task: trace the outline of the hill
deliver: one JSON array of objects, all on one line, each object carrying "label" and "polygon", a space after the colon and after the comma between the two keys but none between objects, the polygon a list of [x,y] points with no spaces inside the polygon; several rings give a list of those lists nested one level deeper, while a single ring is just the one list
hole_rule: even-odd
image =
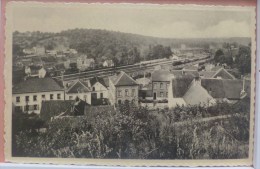
[{"label": "hill", "polygon": [[204,38],[182,39],[164,38],[152,37],[128,33],[104,30],[92,29],[71,29],[73,30],[68,30],[57,33],[29,32],[22,33],[17,31],[13,33],[13,56],[21,55],[24,48],[30,48],[36,46],[43,46],[47,49],[54,49],[61,50],[65,48],[71,48],[76,49],[79,53],[83,53],[94,59],[99,63],[107,59],[112,59],[119,64],[128,64],[137,62],[146,58],[152,59],[168,57],[172,54],[171,49],[180,48],[181,44],[184,44],[188,47],[198,47],[207,49],[210,45],[217,46],[221,45],[224,43],[234,43],[246,45],[250,42],[250,38]]}]

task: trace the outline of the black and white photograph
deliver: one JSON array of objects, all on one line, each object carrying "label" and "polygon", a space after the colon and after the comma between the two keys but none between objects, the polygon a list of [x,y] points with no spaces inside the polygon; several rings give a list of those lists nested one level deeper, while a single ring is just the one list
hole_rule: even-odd
[{"label": "black and white photograph", "polygon": [[156,164],[168,165],[166,161],[172,166],[190,166],[185,161],[194,161],[197,165],[210,164],[205,161],[210,161],[216,165],[226,165],[225,161],[231,160],[232,165],[252,165],[253,142],[255,83],[255,7],[237,7],[177,5],[66,3],[42,3],[18,2],[8,4],[7,11],[8,40],[7,49],[9,65],[5,64],[5,75],[8,97],[4,97],[7,105],[6,119],[8,122],[6,135],[8,160],[13,161],[22,158],[24,162],[33,160],[40,164],[41,160],[48,159],[53,163],[58,159],[67,164],[74,164],[75,159],[87,164],[99,164],[97,160],[118,160],[112,163],[116,164],[122,160],[137,160],[143,164],[156,160]]}]

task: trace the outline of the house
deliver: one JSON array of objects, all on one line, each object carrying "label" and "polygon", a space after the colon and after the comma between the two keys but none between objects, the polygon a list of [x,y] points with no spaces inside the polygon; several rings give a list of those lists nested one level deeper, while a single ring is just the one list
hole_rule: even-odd
[{"label": "house", "polygon": [[105,60],[103,63],[103,67],[113,67],[114,65],[114,64],[113,60]]},{"label": "house", "polygon": [[221,67],[222,68],[220,68],[216,71],[200,71],[199,73],[201,78],[212,78],[227,79],[234,79],[232,80],[237,79],[234,76],[225,69]]},{"label": "house", "polygon": [[46,71],[43,67],[39,66],[26,66],[25,69],[25,74],[29,77],[35,77],[44,78],[46,74]]},{"label": "house", "polygon": [[178,55],[173,54],[172,53],[172,57],[171,55],[170,58],[172,61],[177,61],[181,59],[177,56]]},{"label": "house", "polygon": [[45,53],[45,47],[41,46],[37,46],[33,48],[35,50],[35,54],[38,55],[38,56],[46,54]]},{"label": "house", "polygon": [[121,71],[113,76],[109,77],[109,99],[112,105],[116,104],[120,104],[126,101],[130,101],[136,103],[137,105],[138,99],[138,90],[139,86],[134,79],[125,73],[126,72]]},{"label": "house", "polygon": [[152,83],[153,99],[156,100],[163,100],[168,99],[168,91],[172,77],[181,77],[187,75],[189,75],[193,77],[197,77],[199,76],[198,71],[188,70],[174,70],[170,71],[166,70],[159,70],[153,72],[151,77]]},{"label": "house", "polygon": [[89,83],[89,81],[78,80],[70,84],[66,87],[65,98],[65,100],[75,100],[77,97],[82,100],[89,104],[91,104],[91,87]]},{"label": "house", "polygon": [[41,108],[42,101],[51,100],[64,100],[64,90],[62,86],[52,78],[28,78],[28,79],[17,84],[15,84],[12,90],[12,101],[15,106],[16,110],[21,110],[21,111],[30,113],[32,112],[39,113]]},{"label": "house", "polygon": [[245,97],[250,97],[250,82],[245,80],[227,79],[219,79],[215,78],[205,79],[201,79],[200,77],[184,76],[179,78],[174,77],[172,78],[169,90],[168,106],[171,108],[180,105],[178,106],[205,104],[203,105],[210,106],[215,104],[219,101],[222,102],[235,103]]},{"label": "house", "polygon": [[98,100],[101,100],[106,98],[107,100],[108,96],[108,85],[105,81],[104,78],[98,77],[94,77],[89,80],[91,88],[91,101],[94,105],[94,102],[98,102]]},{"label": "house", "polygon": [[234,101],[240,100],[243,97],[248,94],[250,95],[250,85],[245,84],[246,82],[245,80],[241,80],[225,79],[201,79],[201,86],[207,90],[210,95],[214,98],[219,101],[227,100],[231,102]]},{"label": "house", "polygon": [[89,68],[94,68],[95,64],[95,62],[93,58],[88,58],[87,55],[81,55],[81,56],[77,58],[77,68],[82,71],[83,71]]},{"label": "house", "polygon": [[24,50],[23,48],[23,53],[27,55],[31,55],[36,53],[35,49],[33,48],[25,48]]},{"label": "house", "polygon": [[152,83],[152,87],[153,99],[156,100],[160,100],[167,99],[168,97],[168,88],[170,84],[170,80],[172,75],[170,71],[164,70],[156,70],[158,71],[154,71],[151,76]]}]

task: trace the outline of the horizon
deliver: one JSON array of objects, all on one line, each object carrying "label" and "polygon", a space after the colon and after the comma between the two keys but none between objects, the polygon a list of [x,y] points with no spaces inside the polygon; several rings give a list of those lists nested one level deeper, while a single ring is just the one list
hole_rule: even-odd
[{"label": "horizon", "polygon": [[181,38],[169,37],[171,38],[164,37],[160,37],[145,35],[140,34],[136,33],[123,32],[119,31],[110,30],[104,29],[100,29],[84,28],[72,28],[74,29],[70,29],[62,30],[58,32],[50,32],[37,30],[31,31],[18,31],[16,30],[11,33],[16,33],[14,32],[22,33],[34,33],[36,32],[45,33],[58,34],[62,32],[71,31],[79,29],[80,31],[80,29],[87,30],[98,30],[112,32],[126,34],[141,36],[146,37],[152,38],[167,39],[171,40],[174,39],[223,39],[240,38],[252,38],[249,36],[245,37],[241,36],[223,37],[185,37]]}]

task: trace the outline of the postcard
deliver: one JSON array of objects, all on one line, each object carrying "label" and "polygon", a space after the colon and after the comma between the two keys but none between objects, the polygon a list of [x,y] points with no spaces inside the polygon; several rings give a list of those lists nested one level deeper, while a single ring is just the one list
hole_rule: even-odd
[{"label": "postcard", "polygon": [[5,161],[10,162],[51,164],[107,165],[112,166],[253,166],[253,152],[255,101],[256,19],[255,6],[225,6],[129,3],[93,3],[29,2],[10,2],[6,4],[5,47],[5,64],[4,68],[5,88]]}]

